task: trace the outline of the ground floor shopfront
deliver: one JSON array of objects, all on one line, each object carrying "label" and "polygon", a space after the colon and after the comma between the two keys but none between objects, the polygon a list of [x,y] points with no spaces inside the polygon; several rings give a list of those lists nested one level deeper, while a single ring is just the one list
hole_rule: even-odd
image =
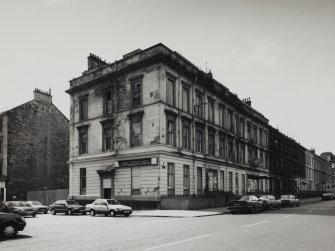
[{"label": "ground floor shopfront", "polygon": [[145,153],[138,155],[97,158],[70,162],[70,184],[69,197],[81,201],[91,201],[97,198],[113,198],[123,201],[137,201],[150,202],[154,203],[160,201],[161,197],[188,196],[198,196],[206,194],[206,192],[219,191],[230,192],[237,195],[256,192],[269,192],[269,187],[268,176],[265,172],[261,174],[258,172],[245,169],[229,164],[223,164],[213,160],[196,158],[192,156],[181,156],[177,154],[163,153]]}]

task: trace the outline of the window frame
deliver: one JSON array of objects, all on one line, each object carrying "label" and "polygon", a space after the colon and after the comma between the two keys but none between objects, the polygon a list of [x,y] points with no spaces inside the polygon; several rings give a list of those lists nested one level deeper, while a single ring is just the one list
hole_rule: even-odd
[{"label": "window frame", "polygon": [[[208,131],[208,155],[215,156],[215,131],[209,128]],[[213,141],[211,142],[210,143],[210,139],[211,137]]]},{"label": "window frame", "polygon": [[190,166],[188,165],[183,165],[183,191],[184,195],[190,195]]},{"label": "window frame", "polygon": [[174,196],[175,194],[175,164],[170,162],[168,162],[167,165],[167,192],[169,196]]},{"label": "window frame", "polygon": [[[83,126],[78,128],[78,149],[79,155],[87,154],[88,152],[88,128],[87,126]],[[82,143],[86,143],[85,146],[87,148],[83,149],[83,147]],[[86,139],[86,141],[83,141],[83,139]],[[85,136],[85,138],[82,137]]]},{"label": "window frame", "polygon": [[[142,106],[143,100],[143,75],[135,77],[129,79],[131,92],[131,107],[137,107]],[[140,85],[140,91],[138,92],[133,91],[136,90],[135,85],[138,84]],[[135,104],[134,100],[135,98],[138,99],[139,99]],[[134,95],[135,94],[137,95]]]},{"label": "window frame", "polygon": [[214,100],[210,97],[208,97],[208,120],[209,122],[214,124],[215,122],[215,100]]},{"label": "window frame", "polygon": [[[83,121],[88,119],[88,94],[84,94],[86,95],[83,95],[79,97],[78,96],[79,102],[79,121]],[[85,103],[84,104],[83,106],[83,101],[84,102],[87,102]]]},{"label": "window frame", "polygon": [[86,195],[87,189],[87,172],[86,168],[80,168],[80,195]]},{"label": "window frame", "polygon": [[[130,147],[136,147],[143,146],[143,113],[139,114],[135,114],[130,116]],[[134,132],[133,127],[135,123],[140,123],[140,134],[134,134]],[[139,144],[135,144],[134,136],[137,136],[135,135],[140,135],[139,140]]]},{"label": "window frame", "polygon": [[[199,153],[204,153],[204,129],[199,127],[196,127],[196,152]],[[199,139],[198,135],[199,137],[199,132],[201,133],[201,137]],[[200,152],[199,150],[200,147]]]},{"label": "window frame", "polygon": [[[109,151],[114,150],[114,144],[113,139],[114,135],[113,128],[113,122],[110,122],[102,124],[102,150],[105,151]],[[106,130],[110,130],[111,131],[110,144],[110,148],[107,148],[107,144],[106,139],[107,139],[106,134]]]},{"label": "window frame", "polygon": [[[113,89],[111,88],[104,90],[103,103],[103,114],[106,115],[111,115],[113,112]],[[110,94],[110,100],[107,100],[107,94]]]},{"label": "window frame", "polygon": [[[185,112],[189,113],[190,111],[190,86],[185,83],[183,83],[182,86],[182,110]],[[185,102],[184,97],[184,93],[186,93],[186,105]]]},{"label": "window frame", "polygon": [[[171,74],[167,73],[166,74],[166,104],[167,104],[174,107],[176,106],[176,82],[177,78]],[[170,94],[169,91],[169,83],[172,83],[172,90],[172,103],[170,103],[170,98],[167,96]]]}]

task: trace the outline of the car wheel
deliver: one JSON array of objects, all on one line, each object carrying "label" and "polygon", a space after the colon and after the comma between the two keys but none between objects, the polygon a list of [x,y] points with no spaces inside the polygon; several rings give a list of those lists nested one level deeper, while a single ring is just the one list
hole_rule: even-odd
[{"label": "car wheel", "polygon": [[44,211],[44,214],[47,214],[48,212],[49,211]]},{"label": "car wheel", "polygon": [[95,216],[95,211],[94,210],[90,210],[90,214],[91,216]]},{"label": "car wheel", "polygon": [[36,217],[36,214],[33,214],[32,217]]},{"label": "car wheel", "polygon": [[17,233],[16,225],[14,224],[15,223],[10,222],[6,223],[2,228],[1,231],[1,235],[5,238],[10,238],[14,237]]},{"label": "car wheel", "polygon": [[110,214],[112,217],[115,217],[116,215],[115,211],[111,211]]},{"label": "car wheel", "polygon": [[82,212],[82,215],[86,215],[86,212]]},{"label": "car wheel", "polygon": [[67,212],[68,215],[73,215],[73,213],[71,209],[68,209]]},{"label": "car wheel", "polygon": [[106,217],[109,216],[109,213],[104,213],[105,218]]},{"label": "car wheel", "polygon": [[52,215],[56,215],[56,211],[53,209],[52,208],[51,213]]},{"label": "car wheel", "polygon": [[129,217],[129,213],[125,213],[124,215],[125,217]]}]

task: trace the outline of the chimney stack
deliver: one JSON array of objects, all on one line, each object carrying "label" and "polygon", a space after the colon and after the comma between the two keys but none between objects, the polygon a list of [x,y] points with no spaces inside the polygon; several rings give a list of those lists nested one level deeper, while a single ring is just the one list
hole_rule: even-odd
[{"label": "chimney stack", "polygon": [[49,88],[49,92],[43,91],[37,88],[36,87],[33,93],[34,95],[34,100],[42,102],[49,104],[53,103],[52,102],[51,88],[50,90]]},{"label": "chimney stack", "polygon": [[250,97],[248,98],[243,99],[243,102],[249,106],[251,107],[251,101]]}]

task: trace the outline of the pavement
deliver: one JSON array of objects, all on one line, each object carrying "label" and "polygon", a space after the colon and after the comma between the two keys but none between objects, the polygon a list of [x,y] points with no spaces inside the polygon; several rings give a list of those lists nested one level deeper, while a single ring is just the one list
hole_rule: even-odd
[{"label": "pavement", "polygon": [[[132,216],[143,217],[169,217],[180,218],[201,217],[219,215],[226,214],[224,213],[229,213],[229,210],[227,210],[227,207],[218,207],[214,208],[209,208],[193,210],[162,210],[158,209],[154,210],[135,210],[132,215]],[[317,197],[318,198],[301,199],[300,202],[302,204],[314,203],[322,201],[321,200],[321,198]]]}]

